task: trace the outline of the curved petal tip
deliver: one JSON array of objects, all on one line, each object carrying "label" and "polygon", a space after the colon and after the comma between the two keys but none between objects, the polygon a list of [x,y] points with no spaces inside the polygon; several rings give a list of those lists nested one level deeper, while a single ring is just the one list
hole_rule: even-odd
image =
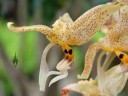
[{"label": "curved petal tip", "polygon": [[8,22],[7,25],[8,29],[9,28],[15,23],[11,22]]}]

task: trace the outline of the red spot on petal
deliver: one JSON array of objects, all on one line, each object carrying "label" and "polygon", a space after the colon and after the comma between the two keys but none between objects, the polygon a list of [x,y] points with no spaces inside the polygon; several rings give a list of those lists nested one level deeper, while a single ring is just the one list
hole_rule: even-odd
[{"label": "red spot on petal", "polygon": [[69,90],[63,89],[61,92],[61,96],[65,96],[69,94]]}]

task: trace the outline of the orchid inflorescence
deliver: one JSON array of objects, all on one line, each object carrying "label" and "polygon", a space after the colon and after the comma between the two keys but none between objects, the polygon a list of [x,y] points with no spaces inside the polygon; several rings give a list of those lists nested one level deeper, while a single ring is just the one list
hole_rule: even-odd
[{"label": "orchid inflorescence", "polygon": [[[45,90],[45,84],[47,80],[47,78],[51,75],[58,75],[50,81],[49,86],[55,82],[68,76],[68,68],[69,70],[74,61],[74,52],[71,47],[73,45],[81,45],[91,40],[94,35],[105,26],[107,29],[106,36],[93,44],[89,47],[85,56],[85,66],[83,71],[82,74],[77,76],[80,79],[88,79],[92,69],[94,59],[96,54],[99,49],[101,49],[107,52],[114,52],[118,56],[121,61],[121,63],[115,67],[112,68],[106,71],[101,67],[101,64],[97,63],[97,75],[98,83],[97,85],[97,80],[84,81],[80,81],[77,83],[70,85],[66,87],[62,90],[62,96],[68,96],[68,93],[70,90],[78,92],[84,95],[85,96],[116,96],[122,90],[125,85],[128,75],[127,77],[128,63],[128,55],[121,51],[123,51],[127,52],[128,50],[128,31],[127,33],[128,27],[128,0],[118,0],[115,2],[113,2],[105,4],[99,5],[89,10],[80,16],[79,18],[74,21],[71,18],[68,13],[66,13],[61,17],[57,20],[55,22],[52,26],[52,28],[49,27],[44,25],[37,25],[27,26],[17,27],[13,26],[13,22],[6,23],[9,29],[10,30],[14,32],[23,32],[30,31],[34,30],[42,33],[47,36],[47,37],[50,42],[45,49],[42,55],[41,63],[40,67],[39,80],[40,90],[43,91]],[[46,57],[48,52],[50,48],[54,46],[55,45],[60,45],[65,55],[65,58],[58,63],[56,67],[57,71],[50,71],[46,61]],[[113,92],[111,92],[111,90],[115,84],[115,83],[119,83],[115,87]],[[112,23],[107,23],[110,22]]]},{"label": "orchid inflorescence", "polygon": [[[89,80],[82,80],[76,83],[70,84],[63,88],[61,94],[61,96],[69,96],[69,92],[72,91],[82,94],[82,96],[117,96],[117,94],[119,94],[123,89],[127,81],[128,77],[128,71],[127,73],[128,69],[128,62],[121,62],[120,64],[113,67],[106,71],[104,71],[103,67],[101,65],[101,60],[103,56],[104,56],[106,52],[102,51],[98,59],[97,70],[97,77],[94,81],[92,78]],[[124,55],[123,59],[124,58],[128,60],[128,55],[123,52],[119,51],[115,51],[115,52],[119,57],[120,59],[120,55],[122,54]]]}]

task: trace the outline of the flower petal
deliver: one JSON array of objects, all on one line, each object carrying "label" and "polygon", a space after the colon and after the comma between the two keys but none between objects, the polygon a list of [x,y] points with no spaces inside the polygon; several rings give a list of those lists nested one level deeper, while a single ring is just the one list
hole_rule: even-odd
[{"label": "flower petal", "polygon": [[57,63],[56,69],[62,72],[62,71],[66,71],[66,70],[70,69],[70,65],[74,62],[73,61],[69,61],[66,59],[61,60],[58,64]]},{"label": "flower petal", "polygon": [[53,33],[51,28],[44,25],[36,25],[28,26],[16,27],[12,25],[15,23],[11,22],[9,22],[8,21],[7,26],[9,29],[10,30],[14,32],[20,32],[33,31],[37,31],[42,33],[45,34],[45,35],[50,37],[54,35],[54,33]]},{"label": "flower petal", "polygon": [[128,34],[127,29],[128,31],[128,9],[127,11],[128,7],[127,5],[125,5],[121,7],[119,13],[120,11],[117,23],[116,23],[114,27],[113,25],[113,29],[108,32],[108,39],[109,39],[108,43],[109,41],[113,44],[110,46],[117,47],[114,49],[125,51],[127,51],[128,47],[127,44],[128,44],[127,40]]},{"label": "flower petal", "polygon": [[73,23],[73,21],[71,17],[70,17],[68,13],[66,13],[61,17],[59,18],[62,22],[67,23]]},{"label": "flower petal", "polygon": [[[63,88],[61,94],[62,92],[62,96],[68,96],[69,92],[69,91],[73,91],[81,94],[85,96],[100,96],[100,95],[97,85],[95,85],[95,81],[91,79],[90,80],[80,81],[78,83],[70,84]],[[65,89],[67,93],[65,95]]]},{"label": "flower petal", "polygon": [[98,83],[99,89],[101,93],[101,95],[105,93],[105,94],[115,96],[121,92],[125,85],[128,78],[128,73],[123,73],[121,69],[120,65],[118,65],[114,67],[113,67],[107,71],[105,73],[103,70],[100,64],[98,64],[98,70],[97,68],[98,73],[97,71],[98,75]]},{"label": "flower petal", "polygon": [[65,87],[61,90],[61,96],[69,96],[69,92],[72,91],[80,93],[80,91],[79,87],[77,83],[73,83],[75,84],[70,84]]},{"label": "flower petal", "polygon": [[82,15],[75,21],[71,27],[73,30],[72,34],[70,38],[74,38],[78,40],[79,42],[80,40],[79,45],[80,45],[87,42],[88,41],[93,37],[96,33],[97,32],[101,29],[102,25],[110,18],[110,16],[120,8],[121,4],[115,4],[117,5],[111,4],[101,4],[103,5],[99,5],[89,10]]},{"label": "flower petal", "polygon": [[97,42],[93,44],[89,47],[85,57],[85,64],[84,69],[81,75],[78,75],[78,78],[81,79],[87,79],[89,76],[91,72],[94,60],[97,52],[100,48],[100,43]]},{"label": "flower petal", "polygon": [[66,71],[65,70],[62,74],[61,72],[59,76],[57,76],[50,81],[49,86],[50,88],[51,84],[52,84],[56,82],[61,79],[66,78],[68,76],[68,72]]},{"label": "flower petal", "polygon": [[49,73],[49,68],[47,64],[46,59],[47,54],[50,49],[50,48],[54,46],[55,45],[51,43],[49,44],[48,44],[44,51],[42,55],[40,67],[39,76],[39,82],[40,90],[43,91],[45,90],[45,86],[46,82],[47,79],[50,74]]},{"label": "flower petal", "polygon": [[66,78],[68,75],[68,71],[66,70],[70,69],[70,65],[74,62],[73,61],[69,61],[66,59],[61,60],[59,63],[58,63],[56,67],[59,72],[60,70],[60,72],[59,76],[54,77],[51,81],[50,80],[49,86],[52,86],[50,85],[56,82],[61,79]]}]

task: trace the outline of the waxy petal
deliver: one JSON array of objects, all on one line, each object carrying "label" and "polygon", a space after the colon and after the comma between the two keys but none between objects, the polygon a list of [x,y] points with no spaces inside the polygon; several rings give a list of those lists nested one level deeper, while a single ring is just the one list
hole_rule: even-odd
[{"label": "waxy petal", "polygon": [[[128,64],[128,63],[126,64],[126,62],[121,62],[121,64],[119,65],[117,65],[109,69],[105,72],[101,66],[101,62],[102,58],[105,54],[105,52],[102,52],[99,57],[98,60],[97,68],[98,80],[98,85],[101,95],[106,94],[110,94],[106,96],[108,96],[112,95],[113,96],[117,96],[117,94],[119,94],[121,92],[125,85],[127,81],[128,77],[128,72],[125,70],[122,70],[122,65],[126,65]],[[128,55],[123,52],[117,51],[114,52],[116,53],[118,57],[122,57],[122,55],[125,59],[122,60],[127,61],[126,59],[128,59]],[[126,70],[128,68],[128,66],[127,66]]]},{"label": "waxy petal", "polygon": [[[68,75],[68,69],[70,69],[70,65],[74,62],[73,61],[69,61],[66,59],[61,60],[57,65],[56,68],[58,71],[55,71],[59,73],[57,74],[53,74],[56,72],[49,74],[52,75],[59,75],[55,77],[50,81],[49,86],[49,87],[54,83],[58,81],[67,77]],[[50,72],[51,72],[51,71],[50,70]]]},{"label": "waxy petal", "polygon": [[[127,44],[128,46],[128,39],[127,41],[128,35],[128,31],[127,33],[128,27],[128,6],[125,5],[121,7],[120,12],[120,16],[118,17],[120,17],[116,25],[114,26],[113,27],[111,31],[110,29],[109,33],[108,31],[106,37],[104,38],[100,41],[99,40],[99,45],[94,46],[95,44],[90,46],[88,50],[87,51],[85,59],[85,64],[86,62],[84,70],[80,78],[83,79],[84,79],[88,78],[89,74],[90,74],[93,63],[97,50],[98,49],[102,49],[106,51],[113,52],[115,50],[127,51],[128,47]],[[86,74],[86,75],[83,74],[87,73]]]},{"label": "waxy petal", "polygon": [[70,84],[65,87],[62,89],[61,96],[69,96],[69,93],[70,91],[74,91],[79,93],[83,95],[84,96],[117,96],[123,89],[127,81],[128,77],[128,71],[127,73],[123,72],[122,71],[120,65],[115,66],[105,72],[101,66],[99,62],[97,66],[98,82],[98,86],[97,84],[97,80],[91,80],[93,79],[82,81],[77,82],[79,83]]},{"label": "waxy petal", "polygon": [[52,26],[55,28],[61,28],[66,24],[74,23],[73,22],[73,21],[71,17],[70,17],[68,13],[66,13],[57,20],[55,22]]},{"label": "waxy petal", "polygon": [[54,77],[50,82],[49,85],[49,87],[54,83],[58,81],[67,77],[68,76],[68,72],[66,71],[62,72],[60,72],[59,76]]},{"label": "waxy petal", "polygon": [[48,77],[50,74],[49,73],[49,69],[48,65],[46,61],[46,57],[49,50],[51,50],[49,49],[55,45],[51,43],[49,44],[48,44],[46,48],[45,47],[44,51],[42,55],[40,67],[39,76],[39,80],[40,90],[43,91],[45,90],[46,81]]},{"label": "waxy petal", "polygon": [[44,25],[36,25],[28,26],[16,27],[12,25],[15,23],[11,22],[8,22],[7,25],[8,29],[14,32],[20,32],[33,31],[37,31],[42,33],[45,34],[45,35],[50,37],[54,35],[54,32],[53,34],[52,29]]},{"label": "waxy petal", "polygon": [[[127,5],[123,5],[125,6],[121,7],[119,12],[121,12],[119,14],[118,21],[114,27],[113,28],[113,29],[108,32],[109,37],[112,43],[113,42],[119,40],[119,38],[125,38],[125,36],[128,36],[128,31],[127,33],[128,27],[128,9],[127,11],[128,7]],[[124,41],[119,41],[122,42]]]},{"label": "waxy petal", "polygon": [[98,80],[98,84],[101,95],[104,94],[109,94],[108,96],[110,95],[115,96],[121,92],[125,85],[127,81],[128,77],[128,73],[122,72],[121,67],[120,65],[115,66],[110,69],[109,70],[105,72],[102,68],[100,64],[97,65]]},{"label": "waxy petal", "polygon": [[49,49],[55,45],[51,43],[48,45],[47,46],[44,51],[42,55],[41,62],[40,66],[39,79],[40,90],[42,91],[46,90],[45,89],[46,82],[48,77],[52,75],[59,75],[55,77],[50,81],[49,86],[54,83],[61,79],[66,78],[68,75],[68,71],[66,70],[70,69],[70,65],[74,62],[73,61],[69,61],[66,59],[61,60],[57,65],[57,67],[56,67],[58,71],[50,71],[46,61],[46,57],[49,50],[51,50]]},{"label": "waxy petal", "polygon": [[97,85],[96,86],[94,82],[96,81],[92,80],[88,80],[90,81],[84,80],[86,81],[79,81],[78,83],[70,84],[63,88],[61,94],[61,96],[69,96],[69,92],[72,91],[82,94],[82,96],[100,96],[100,95]]},{"label": "waxy petal", "polygon": [[121,4],[102,4],[104,5],[99,5],[93,8],[86,12],[82,15],[75,21],[71,27],[73,29],[71,38],[78,39],[79,43],[78,45],[80,45],[87,42],[88,41],[95,35],[95,33],[99,31],[103,25],[110,17],[110,16],[120,8]]},{"label": "waxy petal", "polygon": [[100,48],[100,44],[99,43],[95,43],[91,45],[88,50],[85,56],[85,64],[84,69],[81,75],[78,75],[78,78],[81,79],[87,79],[89,76],[92,69],[93,64],[95,56],[96,56],[96,54]]}]

